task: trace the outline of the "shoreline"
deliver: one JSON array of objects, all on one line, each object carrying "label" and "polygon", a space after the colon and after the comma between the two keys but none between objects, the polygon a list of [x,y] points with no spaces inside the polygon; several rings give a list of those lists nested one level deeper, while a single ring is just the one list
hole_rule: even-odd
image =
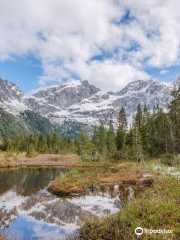
[{"label": "shoreline", "polygon": [[37,156],[30,158],[26,157],[25,154],[25,153],[17,155],[13,154],[9,157],[8,156],[8,160],[4,159],[6,158],[5,154],[0,154],[0,169],[7,169],[11,168],[28,167],[68,167],[73,166],[79,163],[80,161],[80,157],[74,154],[69,154],[64,155],[60,154],[40,154]]},{"label": "shoreline", "polygon": [[65,175],[63,175],[49,183],[48,190],[51,193],[58,196],[68,196],[81,195],[91,190],[96,186],[101,186],[119,184],[125,184],[134,185],[149,186],[153,185],[154,180],[153,179],[154,177],[152,173],[147,171],[133,169],[134,165],[126,163],[118,166],[116,170],[112,168],[106,168],[99,170],[95,169],[91,170],[92,169],[85,170],[81,172],[76,171],[71,171]]},{"label": "shoreline", "polygon": [[[63,175],[52,182],[61,181],[63,176],[63,182],[62,186],[66,184],[67,187],[72,186],[79,187],[74,189],[77,195],[77,191],[81,190],[81,183],[87,187],[89,183],[94,184],[108,185],[116,183],[123,184],[139,184],[144,187],[143,192],[131,203],[126,205],[121,212],[102,218],[97,221],[86,221],[79,230],[77,238],[69,238],[73,240],[87,240],[87,236],[91,236],[91,240],[97,240],[101,235],[103,240],[126,239],[136,239],[134,229],[138,226],[145,228],[149,228],[156,229],[156,224],[155,220],[157,220],[159,224],[159,228],[164,229],[164,228],[173,230],[173,235],[168,235],[169,238],[174,239],[180,235],[178,224],[180,214],[179,207],[179,194],[180,190],[179,179],[170,174],[165,170],[169,168],[163,164],[164,169],[159,167],[159,171],[155,167],[159,162],[159,160],[149,161],[145,164],[134,162],[111,163],[105,162],[103,165],[102,161],[98,163],[82,162],[77,155],[59,155],[58,167],[63,167],[59,165],[66,162],[65,167],[70,168],[78,165],[82,171],[72,170],[71,168],[70,174]],[[45,159],[45,156],[40,155],[34,159],[29,159],[32,165],[24,166],[19,167],[33,167],[32,162],[37,161],[37,158]],[[150,187],[142,184],[143,179],[151,182]],[[54,159],[46,159],[46,164],[55,161]],[[53,167],[53,165],[40,166],[36,164],[34,167]],[[161,239],[162,235],[159,235],[157,239]],[[55,156],[53,155],[46,155],[46,157]],[[82,172],[82,175],[78,175],[78,172]],[[97,167],[101,167],[101,169],[96,169]],[[39,165],[43,160],[38,162]],[[84,187],[84,191],[88,190]],[[14,167],[11,165],[10,169]],[[88,183],[87,179],[90,179]],[[150,237],[147,234],[146,237]],[[82,169],[86,167],[87,169]],[[72,197],[73,195],[68,196]]]},{"label": "shoreline", "polygon": [[40,154],[37,156],[31,158],[25,157],[25,153],[17,155],[19,156],[17,157],[14,153],[12,156],[8,157],[8,161],[4,160],[6,156],[4,156],[6,155],[1,153],[0,156],[0,170],[3,169],[8,169],[24,167],[23,168],[30,167],[28,168],[35,167],[33,168],[40,167],[52,167],[73,168],[77,169],[96,168],[102,168],[117,169],[123,166],[124,164],[127,165],[127,163],[122,162],[115,163],[106,161],[106,162],[102,161],[96,162],[82,161],[80,157],[76,154]]}]

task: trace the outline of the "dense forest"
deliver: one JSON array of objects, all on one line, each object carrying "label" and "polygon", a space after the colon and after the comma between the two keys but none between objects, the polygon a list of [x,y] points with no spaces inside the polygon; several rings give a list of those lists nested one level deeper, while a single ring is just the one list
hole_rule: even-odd
[{"label": "dense forest", "polygon": [[49,120],[34,112],[27,110],[21,113],[20,114],[20,115],[15,117],[15,116],[9,113],[8,113],[1,108],[0,109],[0,138],[9,136],[7,137],[23,136],[27,136],[31,134],[29,133],[35,133],[52,134],[56,132],[61,133],[61,129],[58,125],[52,124]]},{"label": "dense forest", "polygon": [[25,110],[25,111],[16,116],[13,115],[0,108],[0,139],[4,138],[5,137],[14,138],[17,136],[28,136],[31,134],[44,134],[46,137],[49,133],[49,135],[53,135],[56,132],[57,136],[62,138],[66,136],[68,136],[72,138],[78,137],[81,131],[81,126],[76,124],[76,125],[72,123],[71,126],[67,123],[66,122],[61,126],[57,125],[59,124],[52,123],[46,118],[37,113],[34,112],[29,110]]},{"label": "dense forest", "polygon": [[[28,135],[21,135],[21,130],[20,121],[18,124],[19,134],[14,137],[3,137],[0,146],[1,151],[18,152],[26,152],[27,156],[32,157],[39,153],[77,153],[82,156],[82,160],[90,160],[95,161],[109,159],[109,160],[128,159],[139,161],[143,161],[151,157],[168,156],[172,155],[176,156],[180,151],[180,86],[178,89],[174,89],[172,93],[172,99],[166,112],[157,105],[151,113],[146,106],[138,105],[137,112],[134,116],[132,124],[128,127],[125,109],[122,107],[119,112],[118,119],[118,125],[117,129],[114,129],[114,125],[112,120],[109,121],[109,127],[107,130],[102,123],[94,128],[93,134],[89,137],[85,128],[83,128],[79,137],[74,139],[67,136],[60,137],[58,133],[60,133],[59,129],[43,118],[39,120],[40,116],[34,115],[30,112],[26,112],[22,117],[27,121],[30,119],[31,128],[38,131],[35,133]],[[3,130],[4,127],[1,122],[1,127]],[[15,123],[13,123],[12,128],[13,130]]]}]

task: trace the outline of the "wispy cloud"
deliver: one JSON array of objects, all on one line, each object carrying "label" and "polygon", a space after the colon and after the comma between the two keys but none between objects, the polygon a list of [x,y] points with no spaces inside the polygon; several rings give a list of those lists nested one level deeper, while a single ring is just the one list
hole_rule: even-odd
[{"label": "wispy cloud", "polygon": [[165,74],[169,73],[169,71],[165,69],[161,70],[160,73],[161,75],[165,75]]}]

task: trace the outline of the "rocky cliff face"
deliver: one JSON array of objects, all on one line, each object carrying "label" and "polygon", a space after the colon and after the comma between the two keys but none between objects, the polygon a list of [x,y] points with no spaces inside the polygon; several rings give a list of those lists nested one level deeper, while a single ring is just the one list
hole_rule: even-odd
[{"label": "rocky cliff face", "polygon": [[149,81],[140,80],[129,83],[126,87],[116,92],[104,92],[92,85],[87,82],[89,81],[75,82],[63,85],[59,85],[40,90],[29,96],[24,96],[20,89],[10,82],[0,79],[0,104],[8,111],[16,114],[25,109],[28,109],[36,112],[48,118],[53,122],[57,122],[61,124],[65,122],[74,123],[81,123],[91,125],[98,125],[101,121],[107,124],[110,118],[116,119],[119,109],[123,106],[126,110],[127,116],[131,119],[137,108],[138,103],[146,104],[150,111],[158,104],[165,109],[172,98],[170,94],[175,84],[179,85],[179,78],[173,83],[165,83],[154,80],[147,80]]},{"label": "rocky cliff face", "polygon": [[0,107],[4,108],[3,109],[8,111],[9,112],[13,112],[11,113],[16,114],[20,111],[23,111],[26,107],[25,105],[24,107],[23,99],[24,95],[22,91],[14,84],[8,81],[1,78],[0,79]]},{"label": "rocky cliff face", "polygon": [[9,101],[14,100],[21,101],[23,96],[23,94],[21,90],[14,84],[6,80],[0,78],[0,100],[3,101]]},{"label": "rocky cliff face", "polygon": [[79,103],[84,99],[85,99],[91,96],[100,91],[99,89],[94,86],[89,84],[88,81],[83,81],[82,83],[76,82],[64,85],[61,85],[41,90],[33,94],[29,97],[25,99],[25,103],[29,108],[42,114],[46,114],[53,113],[60,110],[64,110],[68,108],[74,104],[78,104]]},{"label": "rocky cliff face", "polygon": [[137,106],[139,102],[142,105],[146,104],[147,108],[151,111],[158,103],[162,108],[166,109],[169,102],[170,102],[171,96],[171,92],[173,88],[172,84],[168,84],[156,81],[157,80],[147,80],[149,81],[137,80],[139,81],[132,82],[128,84],[125,88],[120,91],[116,93],[120,98],[117,99],[114,103],[114,107],[123,106],[125,106],[127,113],[128,117],[129,116],[136,112]]}]

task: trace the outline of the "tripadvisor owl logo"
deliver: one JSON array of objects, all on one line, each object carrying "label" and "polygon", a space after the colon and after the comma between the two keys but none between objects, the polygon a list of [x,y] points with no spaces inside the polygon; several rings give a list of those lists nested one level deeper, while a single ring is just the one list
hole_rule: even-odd
[{"label": "tripadvisor owl logo", "polygon": [[138,235],[142,235],[143,233],[143,229],[140,227],[138,227],[135,229],[135,233]]}]

